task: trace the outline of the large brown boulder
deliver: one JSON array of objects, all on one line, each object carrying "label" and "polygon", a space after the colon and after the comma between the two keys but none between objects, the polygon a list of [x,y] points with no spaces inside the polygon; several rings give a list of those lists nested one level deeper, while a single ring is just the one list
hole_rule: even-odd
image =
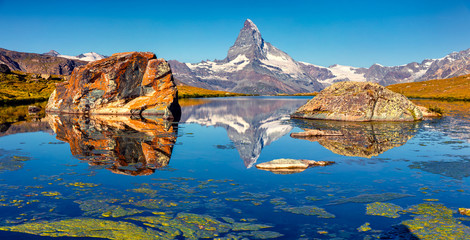
[{"label": "large brown boulder", "polygon": [[73,72],[69,81],[59,84],[51,95],[46,108],[47,112],[99,115],[99,114],[114,115],[157,115],[167,118],[179,119],[181,112],[177,96],[177,91],[169,65],[164,59],[156,59],[155,54],[147,52],[129,52],[114,54],[108,58],[92,62],[84,66],[77,67]]},{"label": "large brown boulder", "polygon": [[389,90],[378,84],[366,82],[341,82],[332,85],[322,91],[315,97],[297,110],[291,117],[297,118],[333,120],[348,121],[412,121],[421,120],[423,115],[419,108],[404,96]]}]

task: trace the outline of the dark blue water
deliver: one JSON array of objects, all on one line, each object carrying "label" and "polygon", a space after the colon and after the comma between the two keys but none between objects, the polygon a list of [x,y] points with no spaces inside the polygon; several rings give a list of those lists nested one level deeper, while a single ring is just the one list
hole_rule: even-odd
[{"label": "dark blue water", "polygon": [[[46,239],[50,237],[101,237],[111,239],[148,239],[156,234],[139,235],[140,231],[152,230],[162,234],[161,238],[178,238],[225,237],[229,239],[264,239],[277,237],[281,239],[415,239],[464,239],[470,231],[468,218],[457,212],[459,208],[470,208],[470,123],[467,112],[453,112],[442,119],[431,119],[415,123],[349,123],[318,121],[291,120],[288,115],[310,98],[298,97],[271,98],[263,97],[194,100],[183,102],[183,115],[180,123],[171,123],[156,119],[133,119],[121,117],[90,118],[71,116],[48,116],[41,121],[51,127],[37,128],[31,132],[0,136],[0,230],[0,239],[36,239],[39,234]],[[336,161],[332,166],[314,167],[296,173],[282,174],[256,169],[256,164],[280,158]],[[302,132],[306,129],[341,130],[344,136],[303,139],[292,138],[289,133]],[[373,202],[402,208],[394,216],[366,214]],[[194,217],[214,219],[214,226],[182,220],[181,213],[192,213]],[[152,217],[166,216],[165,221],[152,224],[142,221],[141,216]],[[129,223],[128,228],[117,232],[112,223]],[[85,224],[72,225],[73,218],[93,223],[94,229]],[[426,227],[416,227],[428,222],[434,222]],[[357,229],[367,223],[370,229]],[[169,228],[180,232],[171,235]]]}]

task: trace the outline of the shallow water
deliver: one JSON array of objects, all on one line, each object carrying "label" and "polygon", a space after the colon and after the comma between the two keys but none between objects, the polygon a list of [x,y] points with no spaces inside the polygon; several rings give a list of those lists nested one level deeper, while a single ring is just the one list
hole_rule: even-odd
[{"label": "shallow water", "polygon": [[[458,214],[458,208],[470,208],[470,120],[468,103],[447,103],[419,100],[419,104],[438,106],[447,110],[447,117],[414,123],[347,123],[323,121],[290,120],[289,114],[310,99],[301,97],[251,97],[245,98],[194,99],[182,101],[183,115],[179,124],[155,119],[133,119],[125,117],[97,117],[89,119],[75,116],[51,116],[32,122],[10,124],[0,135],[0,230],[0,239],[32,239],[69,236],[126,239],[225,237],[229,239],[264,239],[271,238],[294,239],[368,239],[372,238],[411,239],[417,237],[423,239],[464,239],[470,232],[468,217]],[[278,174],[257,169],[256,164],[279,158],[285,158],[336,161],[334,165],[310,168],[298,173]],[[301,139],[290,138],[290,133],[302,131],[306,129],[325,129],[340,130],[344,136]]]}]

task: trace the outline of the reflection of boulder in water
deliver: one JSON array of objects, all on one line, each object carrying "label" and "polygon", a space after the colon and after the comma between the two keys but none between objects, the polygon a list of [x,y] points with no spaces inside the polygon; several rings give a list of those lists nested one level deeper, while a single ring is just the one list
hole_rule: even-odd
[{"label": "reflection of boulder in water", "polygon": [[246,167],[252,167],[259,157],[263,148],[290,132],[293,127],[288,123],[289,119],[289,114],[307,101],[308,99],[298,99],[261,98],[222,98],[220,99],[212,99],[205,104],[195,105],[183,105],[182,118],[181,122],[190,123],[196,123],[205,126],[212,126],[225,128],[230,139],[242,158]]},{"label": "reflection of boulder in water", "polygon": [[295,120],[294,122],[301,128],[305,130],[316,129],[342,132],[343,136],[324,136],[296,137],[296,138],[308,140],[313,142],[317,142],[334,153],[346,156],[350,156],[365,157],[369,158],[380,154],[390,149],[404,145],[410,139],[414,136],[419,128],[419,123],[413,122],[345,122],[317,120]]},{"label": "reflection of boulder in water", "polygon": [[169,122],[161,119],[133,119],[126,116],[93,116],[89,117],[77,116],[53,116],[49,115],[49,123],[56,134],[58,139],[69,143],[73,155],[82,160],[88,161],[90,165],[99,166],[103,166],[115,173],[130,175],[148,175],[153,174],[156,168],[164,167],[168,165],[171,157],[173,146],[176,141],[176,127]]}]

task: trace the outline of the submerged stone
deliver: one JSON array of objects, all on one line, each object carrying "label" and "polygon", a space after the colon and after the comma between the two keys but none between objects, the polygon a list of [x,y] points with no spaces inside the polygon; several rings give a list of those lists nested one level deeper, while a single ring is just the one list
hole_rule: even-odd
[{"label": "submerged stone", "polygon": [[468,208],[460,208],[459,207],[458,212],[462,215],[470,216],[470,209]]},{"label": "submerged stone", "polygon": [[329,204],[332,205],[336,204],[353,203],[363,203],[380,202],[392,200],[401,198],[410,197],[414,196],[415,195],[396,193],[382,193],[380,194],[364,194],[348,198],[336,200]]},{"label": "submerged stone", "polygon": [[292,118],[320,119],[329,120],[354,121],[412,121],[421,120],[423,116],[421,110],[404,96],[387,89],[379,84],[367,82],[355,82],[347,81],[334,84],[322,90],[319,94],[304,105],[291,115]]},{"label": "submerged stone", "polygon": [[311,215],[316,216],[319,218],[335,218],[335,215],[328,212],[324,209],[316,206],[304,206],[294,207],[290,206],[292,207],[282,207],[281,209],[287,212],[304,215]]}]

